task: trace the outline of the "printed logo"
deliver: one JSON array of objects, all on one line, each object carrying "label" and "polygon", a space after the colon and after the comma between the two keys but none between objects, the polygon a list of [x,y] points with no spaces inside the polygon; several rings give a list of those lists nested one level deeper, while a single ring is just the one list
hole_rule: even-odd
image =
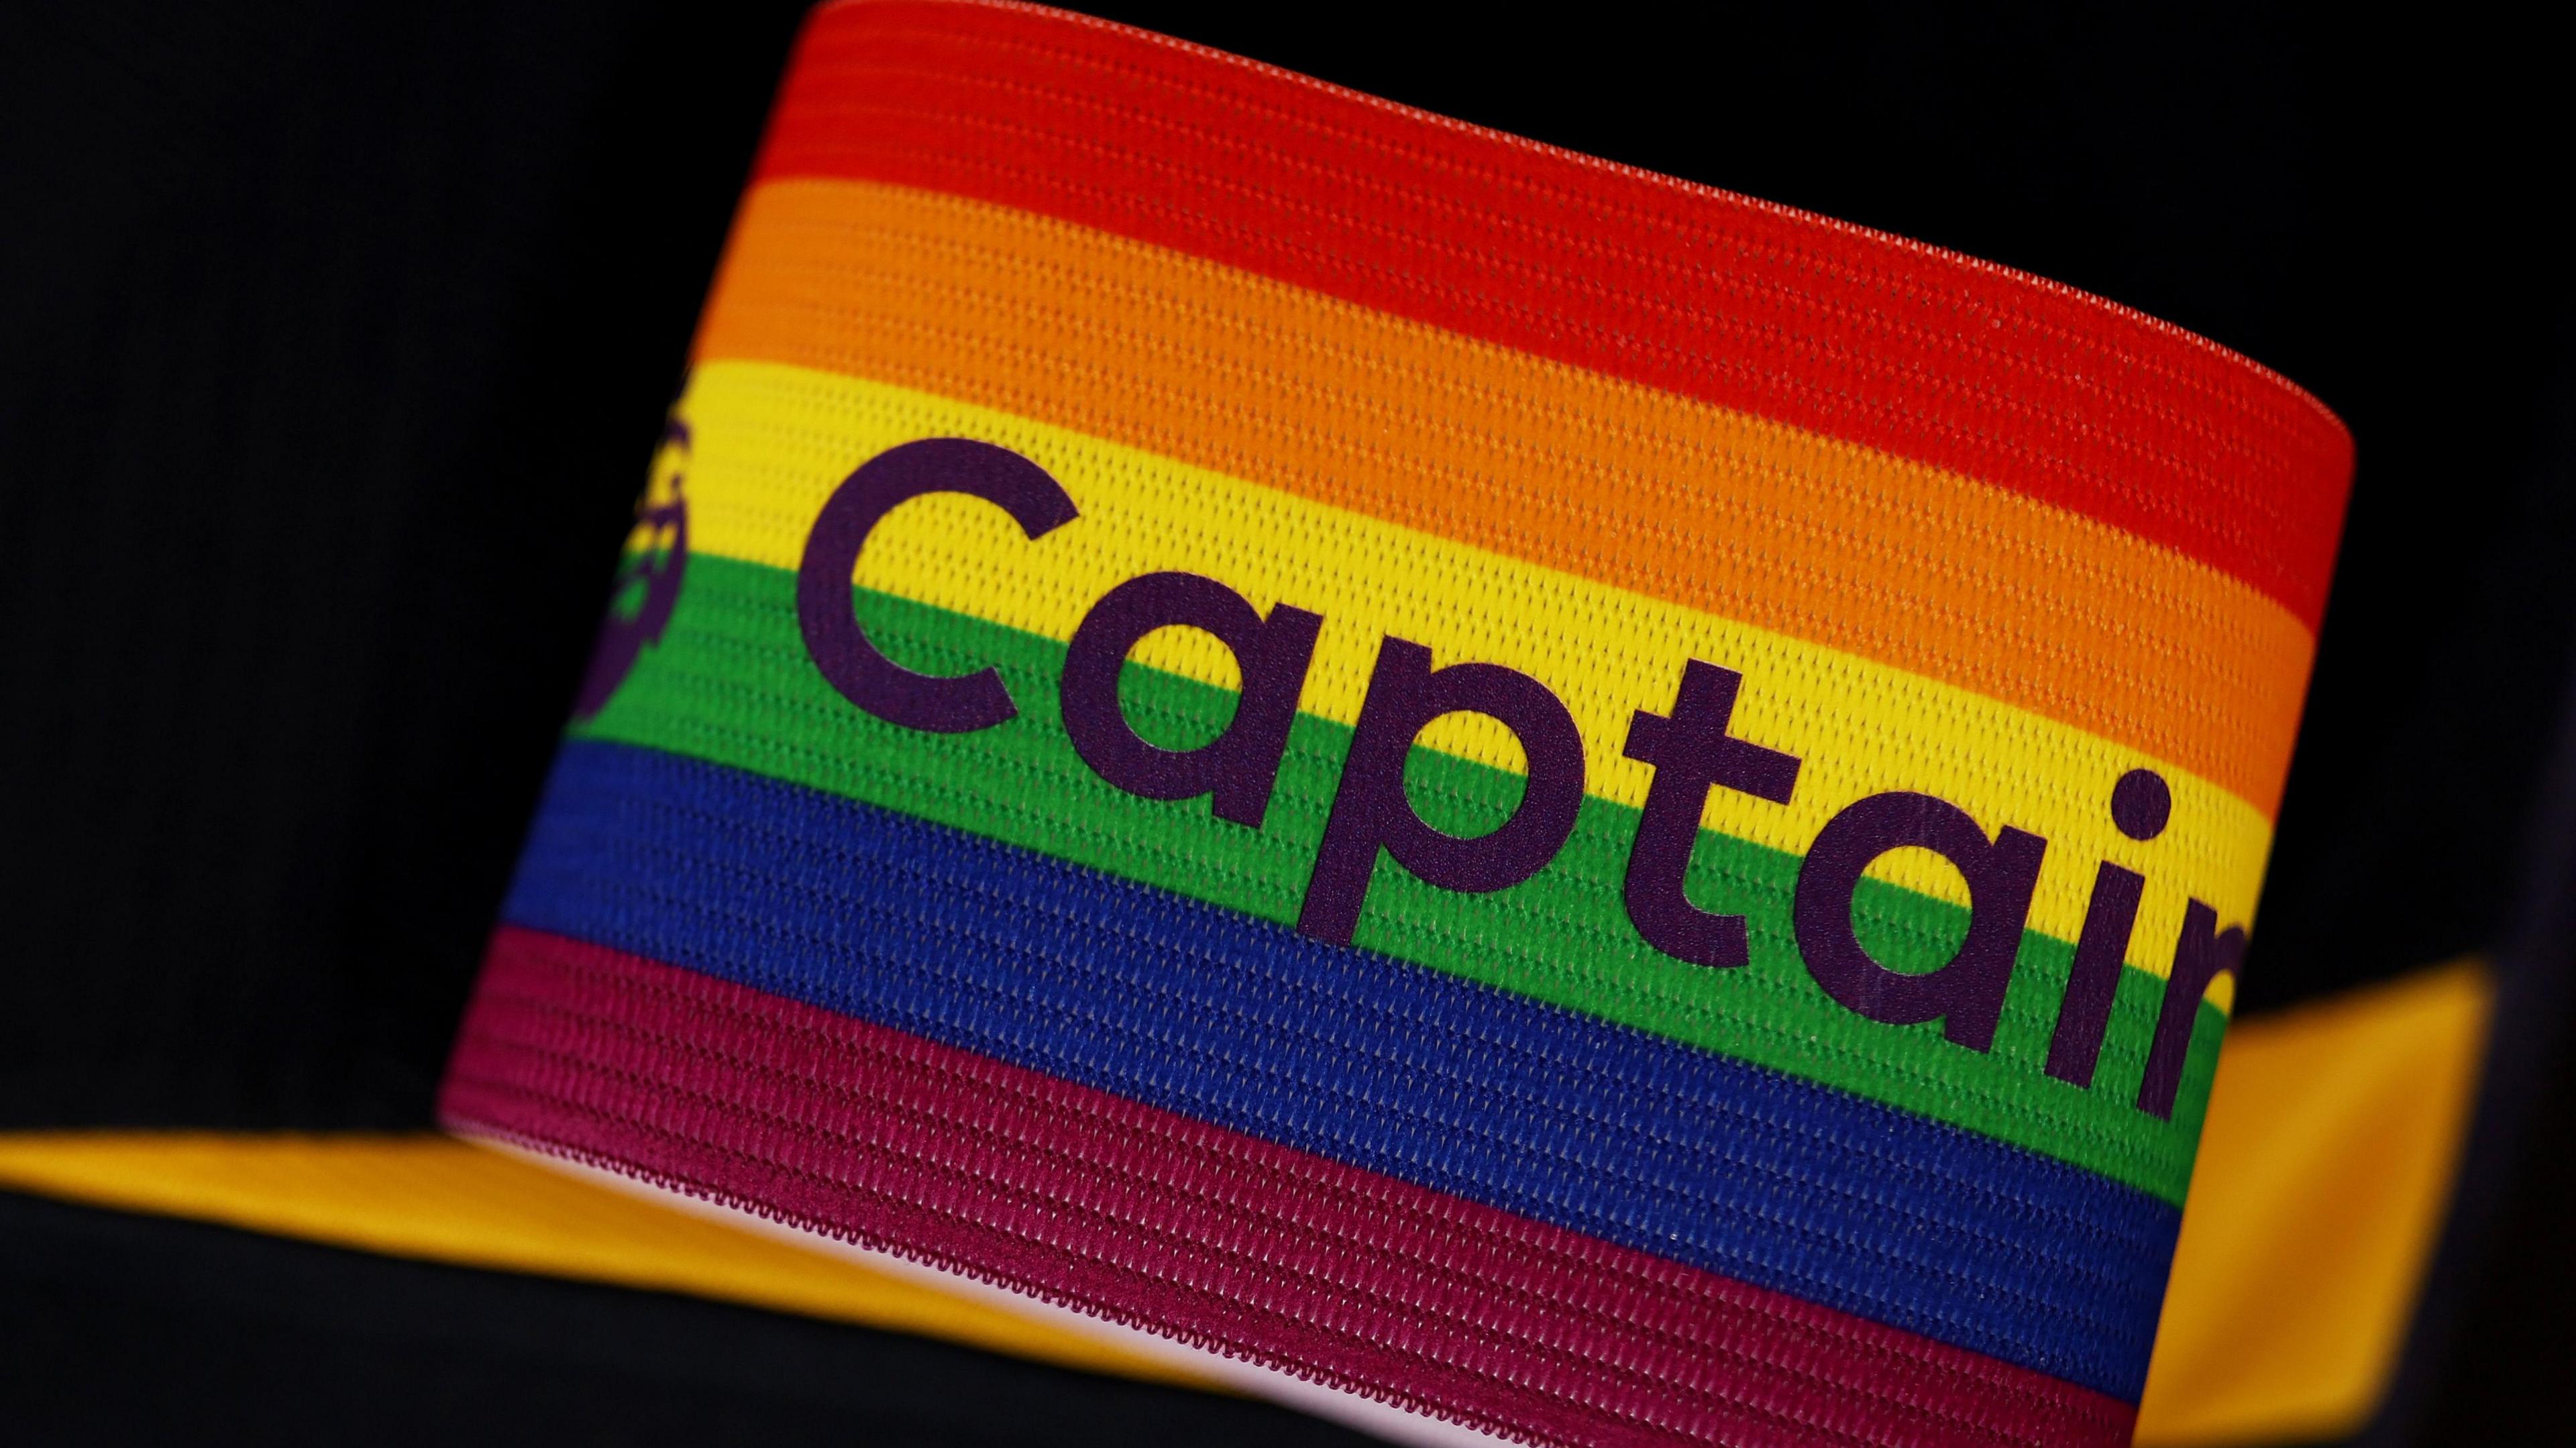
[{"label": "printed logo", "polygon": [[604,708],[632,670],[645,647],[661,640],[676,606],[687,561],[687,506],[683,488],[691,444],[688,426],[674,418],[666,424],[646,492],[636,505],[636,519],[619,566],[611,600],[574,706],[575,720],[589,720]]}]

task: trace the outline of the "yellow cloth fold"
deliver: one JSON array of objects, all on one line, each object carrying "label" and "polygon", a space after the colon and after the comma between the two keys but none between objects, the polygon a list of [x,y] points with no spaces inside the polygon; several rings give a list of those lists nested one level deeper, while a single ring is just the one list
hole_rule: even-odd
[{"label": "yellow cloth fold", "polygon": [[[2427,1256],[2441,1224],[2474,1094],[2493,997],[2488,972],[2467,961],[2234,1027],[2224,1050],[2136,1438],[2143,1448],[2193,1448],[2307,1441],[2351,1431],[2375,1409],[2404,1339]],[[390,1255],[684,1293],[932,1337],[1080,1369],[1204,1387],[1205,1379],[1105,1340],[575,1178],[500,1152],[431,1135],[233,1135],[182,1133],[31,1133],[0,1136],[0,1187],[131,1211],[179,1216]]]},{"label": "yellow cloth fold", "polygon": [[1109,1342],[873,1269],[856,1262],[666,1207],[485,1147],[434,1135],[253,1135],[136,1133],[26,1133],[0,1136],[0,1187],[129,1211],[182,1217],[388,1255],[687,1294],[937,1338],[1071,1368],[1207,1387],[1199,1376]]},{"label": "yellow cloth fold", "polygon": [[2235,1026],[2222,1053],[2135,1441],[2144,1448],[2188,1448],[2315,1441],[2360,1428],[2377,1406],[2405,1339],[2425,1265],[2444,1216],[2476,1089],[2494,991],[2487,971],[2476,962],[2461,962]]}]

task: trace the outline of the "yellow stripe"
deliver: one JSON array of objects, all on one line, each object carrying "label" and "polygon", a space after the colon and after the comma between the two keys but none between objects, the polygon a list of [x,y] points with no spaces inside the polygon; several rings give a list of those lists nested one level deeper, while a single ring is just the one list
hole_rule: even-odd
[{"label": "yellow stripe", "polygon": [[2321,1441],[2343,1437],[2366,1423],[2386,1391],[2446,1207],[2472,1111],[2493,999],[2492,978],[2471,960],[2232,1027],[2221,1056],[2135,1439],[2150,1448]]},{"label": "yellow stripe", "polygon": [[[2207,901],[2229,922],[2251,919],[2269,826],[2242,798],[2154,759],[2026,711],[1879,664],[1018,417],[893,386],[774,364],[711,361],[697,369],[682,407],[696,437],[687,484],[693,549],[791,570],[820,506],[852,468],[886,448],[923,437],[968,436],[1014,448],[1049,469],[1072,495],[1083,516],[1033,545],[994,507],[954,495],[912,501],[881,526],[857,569],[862,584],[1063,641],[1092,603],[1118,581],[1160,568],[1203,572],[1265,606],[1290,601],[1327,619],[1302,707],[1344,724],[1356,719],[1380,636],[1396,634],[1431,646],[1438,661],[1485,660],[1522,669],[1562,697],[1586,737],[1589,792],[1631,806],[1642,803],[1651,772],[1620,754],[1632,710],[1669,707],[1685,658],[1698,657],[1744,672],[1736,732],[1806,759],[1795,801],[1787,808],[1716,790],[1706,816],[1709,828],[1802,855],[1827,820],[1849,802],[1880,790],[1923,790],[1959,804],[1990,830],[2010,823],[2052,842],[2030,924],[2065,940],[2079,932],[2096,860],[2108,858],[2146,873],[2151,885],[2131,954],[2134,964],[2163,974],[2188,896]],[[2161,839],[2140,845],[2117,834],[2107,808],[2113,781],[2135,766],[2159,767],[2174,788],[2174,821]],[[1169,632],[1148,639],[1139,659],[1212,683],[1235,683],[1223,649],[1197,635]],[[1506,735],[1456,719],[1439,726],[1428,742],[1509,769],[1521,764]],[[1963,884],[1938,859],[1905,851],[1883,862],[1885,877],[1945,899],[1965,900]]]},{"label": "yellow stripe", "polygon": [[951,1341],[1080,1369],[1206,1388],[1210,1380],[1120,1345],[869,1268],[859,1263],[679,1212],[481,1147],[434,1135],[245,1135],[129,1132],[0,1135],[0,1187],[93,1205],[193,1219],[393,1256],[676,1292]]}]

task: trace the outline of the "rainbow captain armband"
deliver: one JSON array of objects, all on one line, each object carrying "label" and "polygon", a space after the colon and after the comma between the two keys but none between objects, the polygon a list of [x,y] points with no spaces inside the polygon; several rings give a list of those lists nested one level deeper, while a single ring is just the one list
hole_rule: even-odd
[{"label": "rainbow captain armband", "polygon": [[1400,1436],[1544,1442],[2126,1443],[2310,664],[2352,457],[2336,419],[2284,380],[2185,333],[2068,289],[1894,238],[1464,126],[1189,45],[1052,11],[959,0],[850,0],[809,23],[711,298],[600,650],[538,814],[443,1092],[449,1124],[788,1224],[1062,1314]]}]

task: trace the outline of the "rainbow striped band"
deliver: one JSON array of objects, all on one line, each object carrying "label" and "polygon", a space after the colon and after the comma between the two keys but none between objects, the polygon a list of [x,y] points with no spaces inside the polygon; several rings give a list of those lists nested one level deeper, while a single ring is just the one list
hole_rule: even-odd
[{"label": "rainbow striped band", "polygon": [[2268,848],[2343,506],[2349,439],[2313,400],[2241,358],[2100,300],[1914,244],[1443,121],[1213,52],[1047,10],[955,0],[847,0],[809,24],[713,295],[604,631],[445,1085],[449,1124],[599,1164],[1453,1426],[1530,1442],[2124,1443],[2140,1391],[2216,1051]]}]

